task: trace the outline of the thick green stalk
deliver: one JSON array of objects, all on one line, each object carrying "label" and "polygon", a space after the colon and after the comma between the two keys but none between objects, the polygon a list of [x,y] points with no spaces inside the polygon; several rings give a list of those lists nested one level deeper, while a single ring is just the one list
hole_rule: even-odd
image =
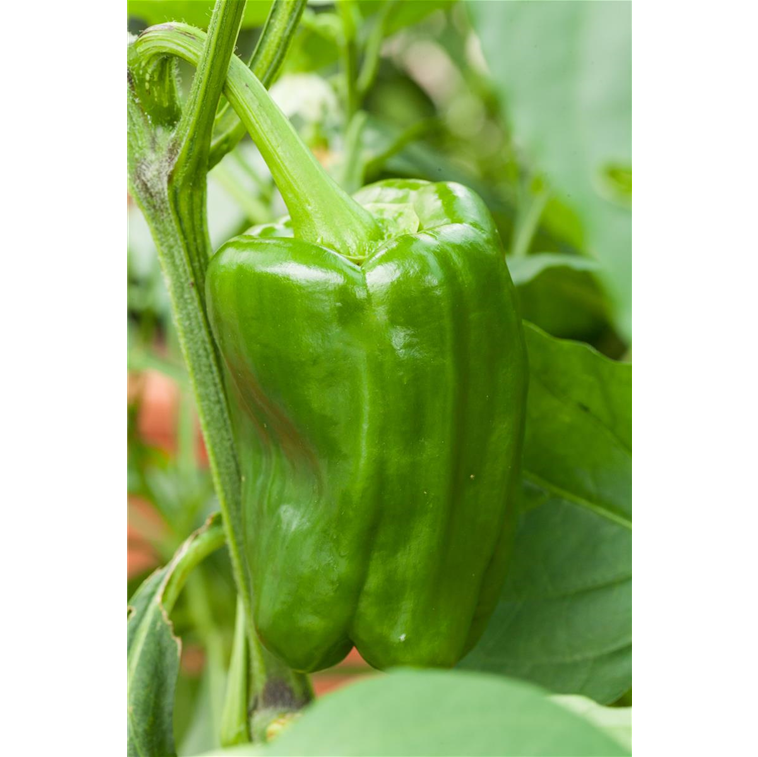
[{"label": "thick green stalk", "polygon": [[[348,256],[359,258],[365,255],[371,242],[380,237],[380,230],[370,213],[353,200],[331,179],[301,140],[294,128],[269,96],[265,88],[239,58],[232,58],[224,93],[251,135],[268,166],[288,208],[296,236],[328,247]],[[203,32],[188,25],[175,23],[151,27],[135,43],[143,56],[175,54],[196,66],[199,61],[205,36]]]},{"label": "thick green stalk", "polygon": [[[193,387],[215,487],[223,516],[235,578],[252,616],[250,581],[241,554],[240,482],[233,431],[226,401],[223,374],[205,312],[203,283],[210,247],[206,219],[206,178],[208,147],[214,114],[236,38],[243,8],[243,3],[219,0],[210,23],[207,47],[192,88],[187,106],[174,130],[165,139],[160,139],[170,124],[164,122],[162,131],[147,110],[146,91],[157,97],[169,84],[150,73],[168,68],[160,63],[154,67],[134,50],[131,60],[129,99],[129,181],[131,193],[140,206],[151,229],[172,303],[179,340]],[[221,66],[222,77],[214,70]]]},{"label": "thick green stalk", "polygon": [[[223,373],[206,317],[204,298],[204,276],[211,249],[207,228],[206,191],[211,134],[218,102],[225,80],[245,5],[240,0],[217,0],[209,29],[195,61],[198,68],[184,112],[179,108],[172,62],[160,57],[147,59],[133,43],[129,51],[128,100],[128,160],[130,192],[140,206],[154,237],[172,304],[179,340],[195,394],[215,488],[219,499],[234,575],[249,623],[252,647],[259,644],[252,629],[252,588],[243,554],[240,482],[234,437],[226,400]],[[256,688],[278,692],[276,698],[259,698],[268,713],[274,703],[282,714],[302,706],[313,696],[307,678],[272,660],[265,650],[257,649]]]},{"label": "thick green stalk", "polygon": [[168,186],[170,202],[177,222],[187,243],[187,253],[200,299],[204,302],[205,275],[211,248],[207,226],[207,181],[205,177],[209,167],[210,144],[216,111],[226,77],[228,62],[232,56],[246,3],[239,0],[217,0],[202,53],[183,114],[174,134],[172,147],[177,152]]}]

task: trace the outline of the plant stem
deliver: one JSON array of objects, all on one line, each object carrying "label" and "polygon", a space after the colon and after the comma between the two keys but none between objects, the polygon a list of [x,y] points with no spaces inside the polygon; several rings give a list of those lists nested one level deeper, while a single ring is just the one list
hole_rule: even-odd
[{"label": "plant stem", "polygon": [[340,0],[335,4],[342,22],[342,34],[340,44],[340,52],[342,60],[345,101],[346,123],[350,123],[358,108],[357,71],[357,52],[355,39],[356,35],[355,13],[354,0]]},{"label": "plant stem", "polygon": [[266,223],[272,220],[268,207],[252,194],[236,177],[226,164],[222,163],[215,167],[213,174],[215,180],[237,204],[244,213],[248,221],[247,226]]},{"label": "plant stem", "polygon": [[525,212],[519,214],[516,225],[514,229],[511,253],[513,257],[522,257],[526,255],[538,226],[540,218],[549,198],[549,193],[543,190],[531,196]]},{"label": "plant stem", "polygon": [[[380,237],[380,230],[370,213],[349,197],[327,174],[307,147],[303,144],[294,128],[272,100],[263,86],[239,59],[233,57],[224,91],[229,101],[250,133],[268,166],[290,212],[293,228],[296,236],[330,248],[352,258],[365,258],[370,243]],[[199,30],[184,24],[167,24],[147,29],[135,44],[144,55],[175,54],[196,65],[199,61],[205,34]]]},{"label": "plant stem", "polygon": [[[245,611],[251,646],[261,662],[255,671],[257,691],[276,693],[258,700],[266,718],[278,707],[277,715],[300,708],[313,697],[308,677],[293,672],[261,648],[253,627],[251,580],[243,554],[243,531],[239,472],[232,426],[225,395],[224,376],[207,319],[204,298],[204,278],[211,247],[207,229],[207,178],[211,133],[244,8],[241,0],[217,0],[207,36],[198,44],[194,62],[198,67],[185,110],[181,112],[176,95],[175,64],[164,56],[142,55],[136,42],[128,48],[128,163],[130,192],[139,205],[151,229],[170,296],[179,339],[196,400],[216,492],[219,499],[234,577]],[[177,578],[168,594],[171,606],[184,580]]]},{"label": "plant stem", "polygon": [[166,616],[170,614],[177,599],[188,577],[196,566],[217,549],[225,543],[225,532],[217,513],[209,519],[204,527],[185,542],[178,551],[167,582],[163,590],[162,603]]},{"label": "plant stem", "polygon": [[351,119],[345,137],[345,147],[341,169],[341,185],[347,192],[352,193],[356,191],[363,185],[364,167],[363,157],[361,153],[361,139],[367,120],[367,113],[361,110],[356,112]]},{"label": "plant stem", "polygon": [[161,133],[143,111],[148,103],[136,94],[142,73],[150,70],[150,63],[132,46],[137,59],[131,68],[129,107],[130,121],[129,144],[130,190],[143,212],[155,241],[171,301],[179,340],[194,392],[215,487],[223,516],[235,579],[252,618],[251,587],[241,549],[242,526],[239,473],[232,426],[226,401],[223,373],[205,312],[204,280],[210,245],[207,228],[207,165],[211,128],[244,8],[238,0],[219,0],[214,8],[205,49],[194,80],[186,108],[167,141],[154,147]]},{"label": "plant stem", "polygon": [[168,184],[169,200],[186,242],[188,259],[193,273],[193,284],[204,307],[205,273],[209,259],[210,245],[207,226],[207,175],[211,136],[218,103],[226,77],[228,62],[232,56],[245,5],[241,0],[217,0],[210,23],[209,30],[187,102],[173,136],[171,149],[176,155]]},{"label": "plant stem", "polygon": [[238,150],[232,153],[232,158],[245,173],[255,184],[259,192],[262,199],[267,202],[270,202],[272,195],[272,186],[270,181],[266,180],[260,175],[247,158]]},{"label": "plant stem", "polygon": [[227,681],[220,733],[220,741],[222,748],[250,742],[248,710],[249,696],[249,671],[248,636],[244,606],[238,596],[232,653]]},{"label": "plant stem", "polygon": [[397,0],[385,0],[378,13],[373,26],[366,42],[363,62],[356,83],[359,101],[361,102],[374,83],[379,67],[381,49],[384,38],[387,19]]}]

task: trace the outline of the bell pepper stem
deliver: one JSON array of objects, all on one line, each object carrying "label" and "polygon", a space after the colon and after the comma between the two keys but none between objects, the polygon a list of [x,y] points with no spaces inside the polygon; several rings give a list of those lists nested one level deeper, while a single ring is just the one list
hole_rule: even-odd
[{"label": "bell pepper stem", "polygon": [[[272,4],[269,14],[255,49],[247,65],[265,87],[269,87],[280,68],[292,42],[301,17],[308,0],[275,0]],[[209,168],[213,167],[229,152],[233,149],[246,133],[245,125],[228,110],[228,102],[216,115],[216,124],[222,128],[215,129],[209,161]]]},{"label": "bell pepper stem", "polygon": [[[290,213],[295,236],[329,248],[351,257],[363,258],[372,242],[380,238],[381,232],[374,218],[337,185],[321,166],[313,154],[304,144],[293,127],[271,98],[265,88],[239,58],[232,56],[224,93],[256,144],[268,166]],[[206,34],[186,24],[172,23],[152,27],[146,30],[134,44],[144,56],[177,55],[193,65],[198,65]]]}]

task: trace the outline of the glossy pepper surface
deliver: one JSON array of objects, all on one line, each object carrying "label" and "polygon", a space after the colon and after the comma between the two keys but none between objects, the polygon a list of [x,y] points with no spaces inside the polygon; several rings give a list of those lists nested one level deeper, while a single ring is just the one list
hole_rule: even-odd
[{"label": "glossy pepper surface", "polygon": [[498,232],[482,200],[462,185],[391,179],[365,188],[353,197],[380,230],[359,249],[336,251],[319,238],[302,238],[289,222],[260,226],[224,245],[212,259],[206,276],[209,320],[230,376],[230,399],[239,439],[247,562],[253,585],[255,626],[263,644],[297,671],[314,671],[336,664],[354,645],[369,663],[380,668],[397,665],[452,666],[475,644],[490,616],[503,583],[514,525],[527,384],[526,358],[520,319]]}]

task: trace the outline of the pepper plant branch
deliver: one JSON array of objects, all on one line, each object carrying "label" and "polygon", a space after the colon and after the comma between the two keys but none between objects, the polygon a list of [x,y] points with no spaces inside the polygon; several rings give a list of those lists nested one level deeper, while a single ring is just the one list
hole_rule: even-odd
[{"label": "pepper plant branch", "polygon": [[[222,370],[205,312],[203,292],[198,284],[198,260],[207,259],[209,244],[205,219],[206,176],[207,166],[198,161],[198,152],[184,151],[175,131],[155,128],[147,110],[163,90],[141,84],[143,79],[152,80],[150,72],[168,67],[166,61],[146,61],[127,46],[127,181],[150,226],[158,251],[177,326],[177,333],[195,394],[215,487],[223,514],[233,568],[240,592],[244,597],[252,624],[252,598],[250,582],[242,555],[241,537],[242,529],[240,477],[233,431],[227,404]],[[226,56],[216,62],[226,71],[236,38],[233,20],[239,17],[239,4],[221,1],[213,15],[208,53]],[[214,74],[213,87],[200,81],[193,90],[217,101],[220,95],[218,77]],[[211,109],[201,105],[195,95],[194,118],[207,121]],[[188,116],[183,116],[180,128],[187,140],[195,139],[188,126]],[[182,184],[191,197],[185,200],[177,196],[175,181]],[[176,157],[183,154],[182,170],[175,174]],[[221,32],[230,38],[224,45],[219,38]],[[172,197],[179,202],[174,208]]]},{"label": "pepper plant branch", "polygon": [[[310,150],[303,144],[294,128],[270,97],[265,88],[239,58],[232,57],[224,93],[251,135],[268,166],[289,210],[296,235],[312,240],[355,259],[364,257],[370,244],[380,236],[379,227],[369,212],[353,200],[326,173]],[[175,23],[153,27],[145,31],[135,44],[144,56],[174,54],[197,66],[206,34],[188,25]]]},{"label": "pepper plant branch", "polygon": [[245,0],[216,0],[203,53],[193,80],[189,96],[173,138],[173,147],[176,151],[176,157],[168,185],[171,204],[175,209],[177,221],[186,229],[185,237],[188,243],[189,261],[194,274],[194,285],[203,301],[205,273],[210,255],[210,243],[207,226],[207,174],[210,144],[216,111],[226,77],[228,62],[232,56],[245,7]]},{"label": "pepper plant branch", "polygon": [[[237,0],[217,0],[204,49],[198,50],[196,65],[200,66],[186,109],[182,114],[176,94],[175,62],[168,57],[142,55],[136,42],[129,47],[128,106],[128,160],[130,192],[141,208],[156,243],[177,326],[177,332],[196,399],[214,484],[220,503],[234,576],[248,619],[256,694],[262,717],[273,717],[306,704],[313,697],[308,677],[290,670],[262,649],[252,628],[252,592],[246,564],[242,557],[242,525],[239,471],[232,426],[226,401],[223,373],[204,309],[204,279],[210,248],[207,226],[206,198],[209,144],[217,106],[238,31],[244,3]],[[265,695],[271,689],[277,696]]]},{"label": "pepper plant branch", "polygon": [[355,16],[355,8],[352,2],[337,3],[342,22],[344,41],[342,52],[346,97],[346,114],[345,147],[341,175],[341,185],[350,193],[357,191],[364,182],[366,167],[361,149],[364,129],[367,121],[367,114],[360,109],[378,73],[382,43],[384,39],[388,17],[395,4],[395,0],[387,0],[381,6],[364,46],[361,66],[358,72],[358,53],[356,39]]},{"label": "pepper plant branch", "polygon": [[390,12],[396,4],[397,0],[386,0],[382,5],[366,42],[363,60],[357,79],[356,86],[360,103],[368,92],[375,81],[379,66],[381,49],[385,34],[387,20]]},{"label": "pepper plant branch", "polygon": [[[142,210],[155,241],[173,309],[179,340],[197,402],[198,414],[206,443],[213,480],[223,516],[235,579],[252,618],[251,584],[241,554],[240,480],[233,431],[226,401],[223,374],[205,313],[203,295],[204,270],[199,270],[208,258],[209,242],[206,219],[206,178],[208,146],[185,147],[181,140],[198,143],[202,138],[191,130],[192,122],[200,125],[207,143],[210,138],[209,129],[223,82],[206,61],[201,71],[207,79],[194,84],[187,108],[171,131],[169,118],[159,125],[147,110],[155,99],[168,102],[175,84],[150,75],[150,71],[170,69],[164,61],[149,61],[139,54],[135,43],[130,51],[129,126],[129,175],[130,191]],[[236,25],[241,17],[240,3],[220,0],[211,19],[206,55],[217,59],[225,75],[236,37]],[[163,104],[161,112],[173,114],[176,109]],[[203,102],[203,97],[213,99],[213,105]],[[184,188],[184,195],[177,191],[177,183]]]},{"label": "pepper plant branch", "polygon": [[169,615],[188,577],[195,567],[209,555],[222,546],[225,540],[225,533],[217,514],[209,519],[205,528],[191,537],[182,545],[177,553],[173,567],[163,592],[162,605],[167,615]]},{"label": "pepper plant branch", "polygon": [[365,168],[361,153],[361,144],[362,136],[368,117],[366,112],[361,110],[356,112],[350,120],[345,137],[345,146],[341,170],[341,178],[340,185],[351,194],[357,191],[363,184],[364,170]]},{"label": "pepper plant branch", "polygon": [[346,122],[349,124],[359,106],[358,102],[357,79],[357,56],[355,11],[354,0],[339,0],[336,5],[342,24],[342,32],[339,45],[342,60],[346,116]]}]

